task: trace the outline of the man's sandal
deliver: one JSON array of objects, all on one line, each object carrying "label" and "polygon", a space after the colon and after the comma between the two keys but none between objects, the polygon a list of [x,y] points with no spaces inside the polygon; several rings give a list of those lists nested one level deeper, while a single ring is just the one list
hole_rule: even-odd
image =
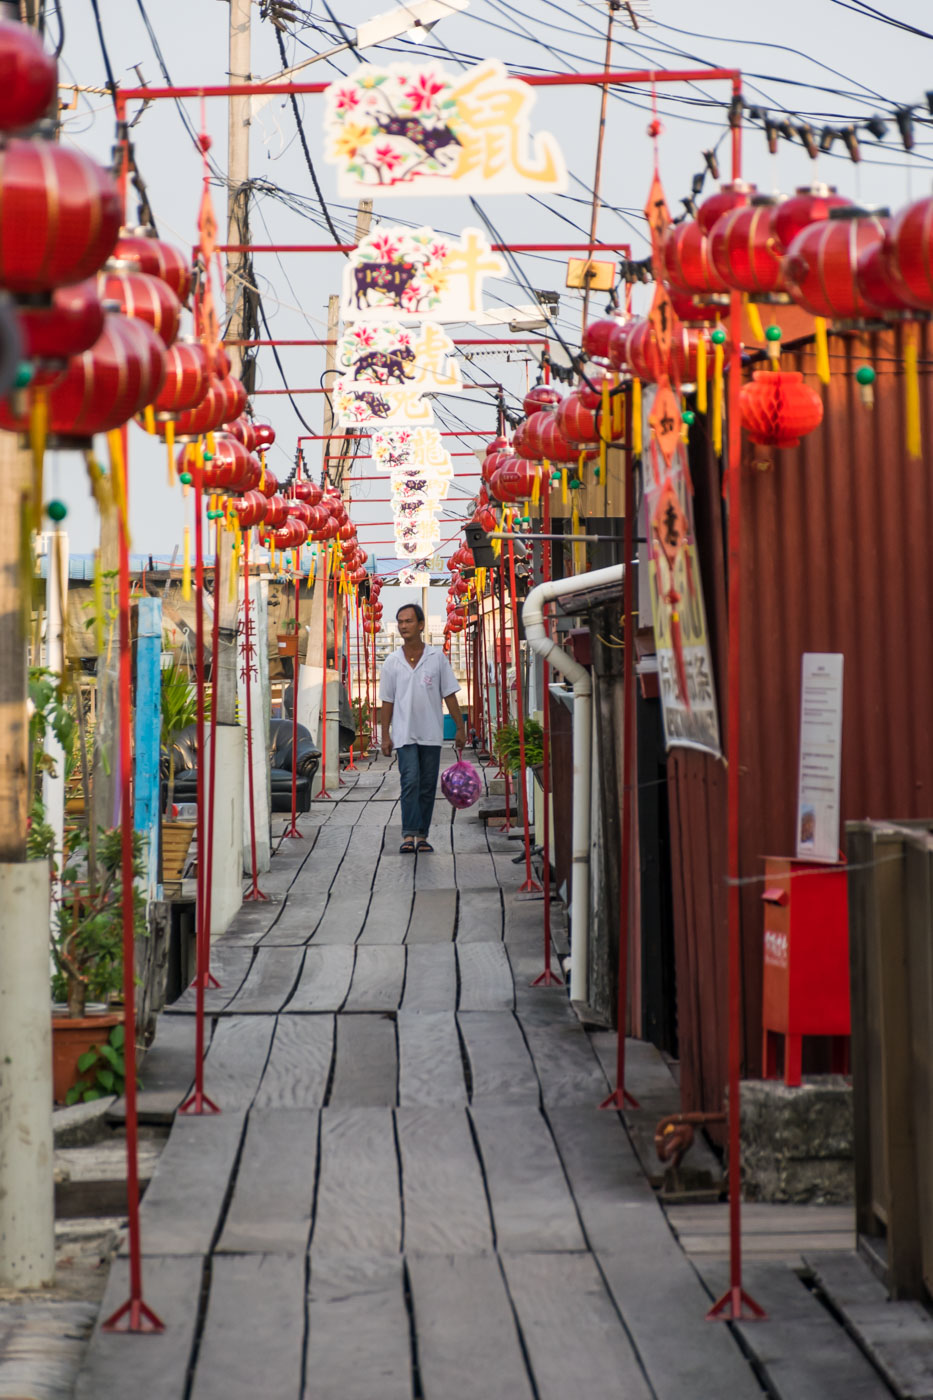
[{"label": "man's sandal", "polygon": [[432,845],[427,840],[422,838],[422,839],[418,841],[417,848],[417,853],[433,853],[434,849]]},{"label": "man's sandal", "polygon": [[415,843],[413,838],[405,838],[402,842],[399,848],[399,853],[404,854],[411,854],[415,853]]}]

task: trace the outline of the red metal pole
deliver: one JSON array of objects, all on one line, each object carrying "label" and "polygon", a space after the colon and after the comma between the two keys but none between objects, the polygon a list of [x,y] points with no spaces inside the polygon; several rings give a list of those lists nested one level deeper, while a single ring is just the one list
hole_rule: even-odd
[{"label": "red metal pole", "polygon": [[[216,737],[217,727],[216,684],[219,650],[219,601],[217,596],[219,544],[220,527],[219,522],[216,529],[212,634],[212,699],[210,723],[210,766],[208,783],[206,845],[204,856],[205,870],[204,892],[202,898],[202,908],[205,946],[203,959],[205,986],[220,987],[220,983],[210,971],[210,934],[212,903],[214,816],[215,810]],[[203,469],[200,469],[198,480],[203,481]],[[200,751],[206,759],[206,750],[202,747]]]},{"label": "red metal pole", "polygon": [[[499,587],[499,639],[503,725],[509,725],[511,712],[508,684],[507,649],[507,638],[505,616],[505,554],[500,550]],[[504,776],[505,790],[505,820],[500,830],[507,833],[511,830],[510,813],[511,783],[508,770],[500,765],[500,772]]]},{"label": "red metal pole", "polygon": [[325,541],[324,551],[323,574],[320,585],[323,591],[322,602],[322,692],[320,709],[322,742],[321,743],[321,787],[316,799],[330,799],[330,795],[326,788],[327,744],[327,608],[329,547]]},{"label": "red metal pole", "polygon": [[519,889],[519,893],[539,892],[542,888],[533,877],[531,861],[531,843],[528,804],[526,748],[524,730],[524,703],[519,644],[518,612],[513,539],[512,534],[513,527],[510,515],[509,524],[508,552],[513,644],[516,675],[516,713],[519,737],[521,797],[526,877]]},{"label": "red metal pole", "polygon": [[341,680],[340,654],[338,640],[338,623],[339,609],[338,586],[338,573],[336,567],[333,576],[333,635],[334,657],[334,668],[337,679],[338,689],[338,730],[337,763],[338,786],[345,786],[340,769],[339,732],[339,688]]},{"label": "red metal pole", "polygon": [[[353,705],[352,670],[350,636],[351,626],[350,622],[351,604],[352,596],[348,591],[345,595],[344,630],[345,668],[349,707],[352,715]],[[347,766],[347,771],[358,771],[357,765],[355,765],[353,752],[354,744],[351,743],[349,751],[349,762]]]},{"label": "red metal pole", "polygon": [[[249,584],[250,580],[249,547],[250,531],[244,531],[244,653],[246,678],[246,753],[248,784],[251,860],[251,888],[244,896],[244,901],[269,901],[269,896],[262,892],[258,885],[255,822],[255,793],[253,763],[252,694],[252,680],[255,648],[250,607]],[[262,664],[258,654],[255,658],[255,666]]]},{"label": "red metal pole", "polygon": [[292,763],[292,800],[291,823],[283,834],[285,838],[296,839],[304,839],[297,825],[297,770],[298,736],[297,703],[299,677],[298,672],[298,654],[297,649],[299,625],[299,599],[301,572],[299,547],[295,553],[295,561],[293,569],[293,578],[295,593],[295,604],[294,613],[296,648],[292,661],[293,676],[292,681],[292,728],[293,732]]},{"label": "red metal pole", "polygon": [[[531,983],[531,987],[563,985],[561,977],[551,969],[552,952],[550,920],[551,890],[550,852],[550,666],[545,660],[542,670],[543,705],[542,710],[543,810],[542,852],[543,866],[543,949],[544,970]],[[546,537],[542,542],[542,582],[549,582],[551,578],[551,541]],[[549,536],[551,527],[549,481],[543,484],[543,533]]]},{"label": "red metal pole", "polygon": [[625,1047],[628,1004],[628,970],[631,897],[633,801],[634,797],[634,722],[635,716],[634,617],[635,613],[634,574],[631,564],[634,542],[635,490],[632,445],[633,411],[631,393],[626,395],[624,565],[624,621],[623,630],[624,652],[623,691],[623,778],[619,925],[616,1088],[601,1104],[600,1108],[622,1110],[628,1105],[636,1110],[641,1105],[625,1088]]}]

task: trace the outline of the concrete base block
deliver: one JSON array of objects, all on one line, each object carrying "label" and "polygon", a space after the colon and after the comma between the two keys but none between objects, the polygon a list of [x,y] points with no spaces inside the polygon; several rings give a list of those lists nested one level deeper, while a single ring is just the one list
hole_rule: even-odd
[{"label": "concrete base block", "polygon": [[841,1205],[854,1199],[852,1088],[842,1075],[808,1076],[798,1088],[788,1088],[780,1080],[744,1081],[741,1086],[741,1130],[743,1194],[747,1200]]},{"label": "concrete base block", "polygon": [[212,938],[226,931],[242,904],[242,863],[244,732],[240,726],[218,724],[216,734],[218,763],[215,786],[215,803],[210,934]]}]

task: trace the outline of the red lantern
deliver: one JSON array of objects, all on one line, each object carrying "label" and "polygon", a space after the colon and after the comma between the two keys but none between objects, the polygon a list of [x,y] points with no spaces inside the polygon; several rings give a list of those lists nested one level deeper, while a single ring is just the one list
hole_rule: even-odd
[{"label": "red lantern", "polygon": [[496,530],[498,522],[493,510],[487,506],[483,506],[478,509],[474,515],[471,523],[478,524],[488,533]]},{"label": "red lantern", "polygon": [[[210,382],[207,392],[194,408],[179,413],[175,420],[175,438],[194,438],[219,429],[227,417],[226,410],[226,396],[221,392],[219,383],[215,380]],[[161,436],[165,436],[166,426],[164,421],[156,421],[156,430]]]},{"label": "red lantern", "polygon": [[759,444],[787,448],[796,447],[801,437],[813,431],[822,421],[823,405],[819,395],[803,382],[802,374],[795,372],[758,371],[753,374],[751,382],[742,387],[740,399],[742,424],[752,441]]},{"label": "red lantern", "polygon": [[[531,388],[524,397],[523,408],[526,415],[529,419],[539,412],[554,407],[561,402],[562,395],[553,385],[539,384]],[[508,446],[504,439],[497,439],[504,446]]]},{"label": "red lantern", "polygon": [[[599,441],[599,429],[597,423],[598,409],[587,407],[580,390],[573,390],[562,402],[557,413],[557,419],[560,431],[565,439],[572,444],[594,443]],[[502,496],[500,488],[499,499],[508,499]],[[499,479],[501,484],[502,478],[501,473]]]},{"label": "red lantern", "polygon": [[0,27],[0,130],[7,132],[30,126],[47,113],[57,95],[57,65],[55,59],[46,52],[37,33],[24,23],[1,22]]},{"label": "red lantern", "polygon": [[218,387],[224,397],[226,410],[222,422],[226,423],[234,421],[244,413],[247,401],[246,390],[239,379],[228,374],[226,377],[219,381]]},{"label": "red lantern", "polygon": [[266,468],[263,474],[261,485],[259,489],[268,497],[276,495],[279,491],[279,483],[277,477],[270,469]]},{"label": "red lantern", "polygon": [[462,597],[469,593],[470,589],[470,585],[468,581],[462,578],[458,578],[452,586],[452,590],[458,597]]},{"label": "red lantern", "polygon": [[668,290],[674,315],[682,322],[689,325],[708,323],[715,318],[715,312],[708,303],[704,303],[685,292],[680,291],[672,286]]},{"label": "red lantern", "polygon": [[357,532],[356,527],[349,521],[338,529],[338,538],[345,543],[355,538]]},{"label": "red lantern", "polygon": [[491,482],[493,476],[503,460],[508,454],[508,450],[503,448],[491,453],[487,453],[481,468],[481,474],[483,482],[488,486]]},{"label": "red lantern", "polygon": [[254,425],[250,419],[242,415],[224,425],[224,431],[238,439],[247,449],[251,453],[255,452],[258,447],[257,437]]},{"label": "red lantern", "polygon": [[448,617],[446,626],[448,631],[455,633],[463,631],[466,626],[466,618],[461,614],[454,614]]},{"label": "red lantern", "polygon": [[173,345],[167,350],[165,357],[165,378],[162,389],[153,405],[155,413],[171,416],[193,410],[205,397],[209,384],[209,376],[206,352],[200,343],[184,341]]},{"label": "red lantern", "polygon": [[290,517],[300,520],[304,526],[310,529],[312,517],[312,507],[305,502],[300,500],[293,499],[288,502],[288,509]]},{"label": "red lantern", "polygon": [[748,204],[751,198],[756,192],[756,186],[739,180],[722,184],[717,192],[706,198],[697,210],[696,221],[702,232],[708,235],[716,222],[731,210]]},{"label": "red lantern", "polygon": [[[23,352],[26,358],[62,362],[91,348],[102,332],[104,325],[104,311],[97,294],[96,282],[92,279],[55,289],[49,306],[24,306],[16,309],[23,337]],[[4,28],[13,27],[0,24],[0,37]]]},{"label": "red lantern", "polygon": [[277,494],[267,497],[265,523],[268,528],[273,531],[281,528],[288,518],[288,503],[283,496]]},{"label": "red lantern", "polygon": [[911,310],[923,309],[922,304],[912,296],[910,290],[895,274],[893,261],[885,241],[873,245],[859,256],[856,271],[856,278],[859,291],[867,302],[879,312],[890,315],[907,313]]},{"label": "red lantern", "polygon": [[311,514],[307,522],[312,536],[318,538],[320,532],[330,519],[329,514],[321,505],[313,505],[309,507]]},{"label": "red lantern", "polygon": [[515,502],[531,498],[536,481],[540,479],[542,469],[540,464],[528,461],[516,456],[510,456],[496,474],[494,489],[498,499],[504,502]]},{"label": "red lantern", "polygon": [[[181,303],[186,303],[190,294],[192,273],[188,260],[178,248],[159,239],[148,229],[138,229],[131,232],[121,233],[115,249],[115,256],[122,261],[133,264],[143,273],[158,278],[169,286]],[[223,373],[230,373],[228,364]]]},{"label": "red lantern", "polygon": [[274,430],[270,424],[266,423],[256,423],[254,426],[257,437],[257,446],[262,449],[267,448],[274,444],[276,435]]},{"label": "red lantern", "polygon": [[606,318],[590,322],[584,329],[582,340],[582,347],[587,358],[604,362],[608,359],[609,347],[611,340],[616,328],[620,323],[617,318]]},{"label": "red lantern", "polygon": [[555,415],[549,415],[540,432],[541,454],[542,459],[552,462],[561,462],[565,463],[576,462],[580,456],[579,451],[572,446],[563,435]]},{"label": "red lantern", "polygon": [[[71,359],[66,371],[48,391],[49,432],[62,437],[83,439],[121,426],[155,398],[161,386],[164,369],[164,348],[155,333],[144,323],[116,314],[105,316],[104,330],[91,349]],[[0,427],[10,430],[27,431],[29,414],[15,415],[8,401],[0,401]]]},{"label": "red lantern", "polygon": [[0,284],[12,292],[28,296],[85,279],[98,270],[112,252],[119,230],[121,210],[120,194],[109,173],[79,151],[50,141],[11,139],[0,152]]},{"label": "red lantern", "polygon": [[361,566],[353,569],[348,576],[350,580],[353,584],[357,585],[363,582],[367,575],[366,568]]},{"label": "red lantern", "polygon": [[758,196],[749,204],[735,208],[718,219],[708,233],[710,259],[716,272],[730,288],[754,295],[767,295],[783,290],[780,259],[774,250],[772,218],[776,202],[772,197]]},{"label": "red lantern", "polygon": [[711,263],[707,236],[697,221],[690,221],[671,226],[668,230],[663,243],[662,256],[666,278],[675,289],[693,295],[707,295],[725,292],[728,288]]},{"label": "red lantern", "polygon": [[302,521],[291,516],[283,526],[273,532],[273,538],[277,547],[281,550],[301,547],[307,542],[308,532]]},{"label": "red lantern", "polygon": [[888,272],[902,297],[912,305],[933,308],[933,199],[927,198],[908,205],[895,215],[885,241],[885,253]]},{"label": "red lantern", "polygon": [[218,345],[214,351],[212,359],[211,371],[215,378],[221,380],[225,378],[230,374],[231,368],[230,360],[222,345]]},{"label": "red lantern", "polygon": [[[632,374],[644,382],[657,382],[662,370],[661,360],[654,327],[650,321],[640,320],[632,323],[626,346],[629,366]],[[678,383],[695,382],[697,375],[697,347],[701,337],[706,341],[708,352],[710,348],[709,334],[706,328],[688,328],[675,322],[671,342],[671,353],[668,371]],[[707,376],[712,372],[712,355],[707,353]]]},{"label": "red lantern", "polygon": [[250,453],[248,457],[247,467],[244,479],[244,484],[240,491],[244,493],[258,489],[263,476],[262,466],[256,454]]},{"label": "red lantern", "polygon": [[304,498],[313,506],[319,505],[323,498],[323,492],[321,487],[314,482],[308,481],[301,483],[305,490]]},{"label": "red lantern", "polygon": [[240,528],[244,530],[263,523],[266,515],[267,499],[260,491],[250,490],[241,497],[232,501],[231,506],[237,516]]},{"label": "red lantern", "polygon": [[775,254],[779,257],[783,255],[800,232],[811,224],[826,221],[832,209],[850,206],[851,201],[837,194],[835,188],[818,183],[807,187],[799,187],[793,196],[777,204],[772,211],[771,226]]},{"label": "red lantern", "polygon": [[177,337],[182,307],[177,297],[164,281],[140,272],[104,272],[98,278],[100,299],[116,301],[124,315],[144,321],[152,327],[166,346],[171,346]]},{"label": "red lantern", "polygon": [[[513,453],[526,458],[533,460],[538,456],[537,452],[529,445],[528,438],[530,419],[524,419],[515,428],[512,445]],[[508,453],[497,454],[497,467],[502,464],[500,458],[504,458]]]},{"label": "red lantern", "polygon": [[211,461],[205,459],[203,473],[203,487],[209,491],[231,491],[239,494],[249,489],[250,467],[250,456],[243,444],[231,437],[219,434],[214,437],[214,452]]},{"label": "red lantern", "polygon": [[337,538],[339,531],[339,525],[336,519],[332,515],[328,515],[327,519],[324,524],[315,534],[315,538],[321,541],[329,541]]},{"label": "red lantern", "polygon": [[860,292],[856,275],[860,256],[884,238],[885,228],[879,216],[864,213],[853,206],[835,210],[827,221],[810,225],[797,235],[788,249],[783,264],[785,282],[793,300],[812,315],[836,319],[848,319],[872,316],[873,309]]}]

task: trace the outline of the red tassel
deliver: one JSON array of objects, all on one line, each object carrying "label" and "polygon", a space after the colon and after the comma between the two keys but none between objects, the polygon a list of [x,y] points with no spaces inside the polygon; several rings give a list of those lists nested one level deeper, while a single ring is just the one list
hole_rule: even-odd
[{"label": "red tassel", "polygon": [[680,600],[680,594],[673,590],[668,596],[668,601],[672,606],[671,621],[671,637],[675,663],[682,700],[687,710],[691,709],[687,684],[687,679],[679,615],[676,605]]}]

